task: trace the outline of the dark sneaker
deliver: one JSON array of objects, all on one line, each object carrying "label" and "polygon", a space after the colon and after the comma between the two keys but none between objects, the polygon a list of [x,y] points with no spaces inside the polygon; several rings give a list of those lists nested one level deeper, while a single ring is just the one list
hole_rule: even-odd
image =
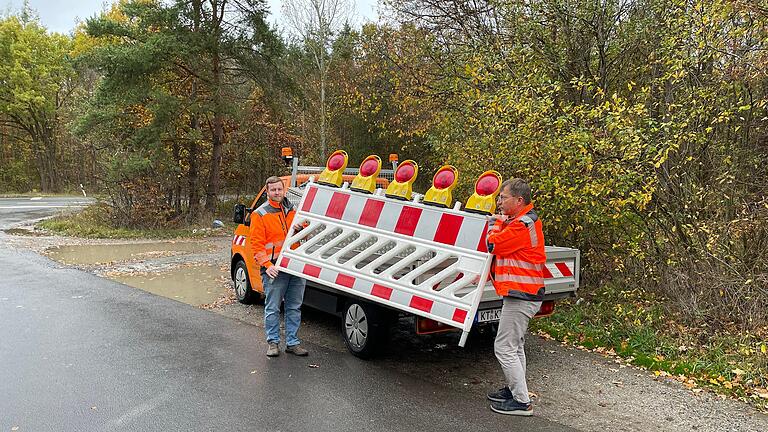
[{"label": "dark sneaker", "polygon": [[503,402],[513,398],[513,395],[510,389],[506,386],[497,391],[489,393],[487,396],[488,400],[496,402]]},{"label": "dark sneaker", "polygon": [[308,356],[309,352],[305,349],[299,345],[296,345],[292,346],[287,346],[285,352],[287,353],[291,353],[298,356]]},{"label": "dark sneaker", "polygon": [[268,349],[266,353],[267,357],[275,357],[279,355],[280,353],[279,347],[277,343],[269,343],[268,345]]},{"label": "dark sneaker", "polygon": [[531,403],[523,403],[516,401],[513,397],[503,402],[491,402],[491,409],[495,412],[506,415],[527,416],[533,416],[533,408]]}]

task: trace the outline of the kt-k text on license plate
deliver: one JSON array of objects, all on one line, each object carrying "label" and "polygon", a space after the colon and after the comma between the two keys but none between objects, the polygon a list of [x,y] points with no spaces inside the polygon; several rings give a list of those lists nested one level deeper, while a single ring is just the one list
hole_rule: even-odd
[{"label": "kt-k text on license plate", "polygon": [[477,322],[485,322],[498,321],[501,313],[501,308],[492,309],[482,310],[478,311]]}]

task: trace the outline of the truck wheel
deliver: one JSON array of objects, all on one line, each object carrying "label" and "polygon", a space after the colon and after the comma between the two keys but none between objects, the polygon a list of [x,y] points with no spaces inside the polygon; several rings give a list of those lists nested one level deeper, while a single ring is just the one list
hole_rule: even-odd
[{"label": "truck wheel", "polygon": [[247,268],[243,260],[237,262],[235,267],[234,278],[233,278],[235,294],[238,301],[243,304],[252,304],[261,302],[263,297],[257,292],[252,289]]},{"label": "truck wheel", "polygon": [[350,300],[344,308],[342,318],[342,334],[348,350],[357,357],[364,359],[372,358],[386,343],[389,335],[389,327],[391,315],[381,308],[372,304],[356,300]]}]

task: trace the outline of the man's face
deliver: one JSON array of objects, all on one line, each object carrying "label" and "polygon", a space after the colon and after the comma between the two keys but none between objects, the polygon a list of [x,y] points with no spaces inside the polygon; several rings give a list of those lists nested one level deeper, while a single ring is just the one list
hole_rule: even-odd
[{"label": "man's face", "polygon": [[281,180],[281,182],[272,183],[267,185],[267,189],[266,190],[268,198],[275,202],[281,203],[284,197],[284,186]]},{"label": "man's face", "polygon": [[522,197],[512,195],[507,187],[501,191],[497,197],[497,203],[502,213],[502,214],[510,216],[517,216],[521,210],[525,207],[525,203]]}]

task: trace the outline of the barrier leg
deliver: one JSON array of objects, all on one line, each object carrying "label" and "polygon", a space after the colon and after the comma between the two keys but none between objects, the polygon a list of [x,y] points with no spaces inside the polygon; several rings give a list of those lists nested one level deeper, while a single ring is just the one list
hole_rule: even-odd
[{"label": "barrier leg", "polygon": [[463,348],[464,347],[469,334],[469,332],[467,331],[463,331],[459,342],[459,346]]}]

